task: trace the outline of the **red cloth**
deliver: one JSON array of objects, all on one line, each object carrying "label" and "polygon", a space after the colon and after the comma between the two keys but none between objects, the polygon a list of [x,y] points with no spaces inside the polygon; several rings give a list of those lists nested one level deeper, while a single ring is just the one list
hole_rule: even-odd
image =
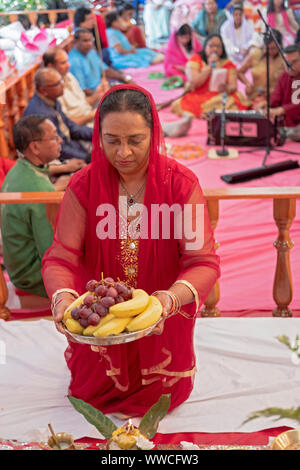
[{"label": "red cloth", "polygon": [[8,171],[15,165],[16,161],[11,160],[7,158],[1,157],[0,158],[0,189],[2,185]]},{"label": "red cloth", "polygon": [[97,13],[95,16],[97,23],[97,25],[101,42],[102,48],[108,48],[108,42],[106,34],[106,25],[102,15]]},{"label": "red cloth", "polygon": [[280,76],[276,86],[271,97],[271,108],[279,107],[283,107],[285,111],[285,125],[288,127],[294,127],[300,124],[300,104],[292,104],[292,96],[295,91],[295,88],[293,88],[293,81],[300,80],[300,76],[295,77],[291,77],[287,72],[283,72]]},{"label": "red cloth", "polygon": [[[115,262],[121,251],[120,238],[97,239],[96,232],[99,221],[97,210],[100,204],[113,204],[118,209],[119,185],[119,175],[104,154],[99,132],[99,109],[108,93],[124,88],[140,90],[146,95],[151,105],[153,123],[144,204],[148,210],[148,227],[151,227],[151,204],[184,204],[195,190],[199,191],[199,202],[205,205],[203,196],[197,180],[192,172],[173,160],[164,156],[162,132],[154,101],[149,92],[134,85],[112,87],[102,100],[95,117],[93,140],[92,163],[73,176],[69,186],[86,212],[84,240],[82,246],[73,245],[75,231],[66,218],[71,211],[73,220],[77,212],[65,208],[70,198],[68,190],[60,207],[53,244],[44,256],[42,273],[49,297],[60,287],[72,287],[83,293],[87,279],[100,279],[100,275],[127,280],[121,262]],[[66,359],[72,375],[69,393],[90,403],[105,413],[120,412],[132,415],[143,415],[162,393],[171,393],[171,409],[186,400],[192,391],[195,360],[193,345],[194,318],[188,319],[179,314],[167,320],[162,334],[149,336],[132,343],[102,347],[99,354],[91,351],[90,347],[71,343],[66,353]],[[196,258],[180,253],[177,239],[152,238],[139,240],[138,267],[138,287],[151,293],[159,289],[168,289],[176,279],[185,279],[199,286],[200,302],[207,296],[219,275],[218,259],[214,251],[214,241],[207,212],[205,208],[204,245]],[[194,280],[188,277],[194,266],[202,270]],[[184,307],[190,313],[196,308],[194,304]],[[76,222],[77,231],[81,231],[80,224]],[[118,219],[115,233],[119,233]]]},{"label": "red cloth", "polygon": [[[179,433],[167,434],[157,433],[152,440],[156,445],[179,445],[181,441],[191,442],[198,445],[217,446],[225,445],[230,446],[236,445],[243,446],[263,446],[268,445],[270,437],[274,437],[293,428],[284,427],[271,428],[251,433],[203,433]],[[76,442],[85,443],[91,443],[89,450],[99,449],[96,444],[99,442],[104,443],[106,440],[94,439],[87,437],[76,440]]]},{"label": "red cloth", "polygon": [[[180,65],[185,66],[189,58],[182,47],[180,45],[177,40],[176,31],[174,31],[171,35],[165,50],[164,65],[165,73],[167,77],[178,75],[186,80],[185,73],[177,69],[175,66]],[[202,45],[193,32],[192,36],[193,52],[196,53],[202,49]]]},{"label": "red cloth", "polygon": [[138,25],[134,25],[130,27],[130,28],[125,34],[127,38],[132,45],[137,48],[147,48],[146,44],[145,39],[141,30],[139,26]]}]

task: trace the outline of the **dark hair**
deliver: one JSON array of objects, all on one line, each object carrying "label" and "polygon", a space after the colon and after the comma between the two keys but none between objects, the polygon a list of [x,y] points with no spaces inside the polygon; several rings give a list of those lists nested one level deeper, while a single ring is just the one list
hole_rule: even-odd
[{"label": "dark hair", "polygon": [[295,40],[295,44],[296,44],[300,43],[300,27],[297,31]]},{"label": "dark hair", "polygon": [[205,50],[208,42],[214,37],[220,38],[219,39],[222,45],[222,53],[220,57],[220,58],[225,59],[227,58],[227,55],[224,43],[222,38],[220,34],[215,33],[211,33],[213,34],[208,35],[205,40],[203,44],[203,48],[202,48],[201,52],[199,52],[201,56],[205,63],[207,63],[207,56]]},{"label": "dark hair", "polygon": [[49,118],[45,115],[33,115],[35,114],[23,117],[14,125],[13,130],[13,139],[15,148],[21,152],[25,151],[30,143],[35,140],[41,139],[43,137],[44,133],[40,126],[44,121]]},{"label": "dark hair", "polygon": [[191,26],[187,24],[182,24],[184,25],[180,26],[176,33],[176,36],[179,36],[190,35],[190,39],[186,46],[187,51],[190,52],[191,52],[193,47],[192,44],[192,30]]},{"label": "dark hair", "polygon": [[74,17],[74,25],[77,27],[79,27],[81,23],[85,21],[85,17],[90,14],[91,14],[91,10],[90,9],[83,6],[75,10]]},{"label": "dark hair", "polygon": [[[272,29],[272,31],[276,39],[280,46],[282,46],[282,34],[279,30],[275,29]],[[264,44],[267,45],[274,41],[272,35],[265,35],[264,38]]]},{"label": "dark hair", "polygon": [[[269,0],[268,3],[267,10],[267,14],[269,13],[273,13],[275,11],[274,0]],[[286,8],[284,0],[282,1],[281,10],[281,11],[286,10]]]},{"label": "dark hair", "polygon": [[126,89],[118,89],[108,94],[104,99],[101,105],[99,114],[100,126],[101,128],[101,122],[105,117],[107,115],[112,112],[123,112],[125,111],[136,112],[142,116],[145,120],[148,126],[152,129],[153,124],[151,106],[149,101],[147,97],[142,92],[138,90]]},{"label": "dark hair", "polygon": [[244,9],[242,4],[237,4],[233,6],[233,8],[232,12],[236,11],[237,10],[244,12]]},{"label": "dark hair", "polygon": [[111,27],[112,23],[118,19],[120,15],[119,14],[117,10],[115,10],[110,12],[106,15],[105,20],[106,26],[107,28]]},{"label": "dark hair", "polygon": [[75,30],[74,34],[74,38],[75,40],[79,40],[80,39],[80,35],[83,34],[87,33],[91,35],[92,35],[92,32],[87,28],[79,28]]},{"label": "dark hair", "polygon": [[298,44],[291,44],[293,45],[289,45],[284,48],[283,52],[286,54],[292,53],[296,52],[300,54],[300,45]]},{"label": "dark hair", "polygon": [[125,3],[119,7],[117,11],[121,16],[124,12],[129,11],[135,11],[135,7],[131,4],[129,3]]},{"label": "dark hair", "polygon": [[59,50],[64,50],[58,46],[52,46],[54,47],[50,47],[42,56],[43,62],[44,67],[46,67],[50,64],[54,65],[55,63],[55,58]]}]

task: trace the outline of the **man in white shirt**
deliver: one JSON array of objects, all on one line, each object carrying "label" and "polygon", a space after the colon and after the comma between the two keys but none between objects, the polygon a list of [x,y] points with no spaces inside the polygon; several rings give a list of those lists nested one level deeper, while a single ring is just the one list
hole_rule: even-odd
[{"label": "man in white shirt", "polygon": [[244,59],[248,53],[250,48],[253,44],[254,36],[254,28],[252,22],[247,20],[244,16],[243,6],[240,3],[234,6],[231,16],[222,24],[220,31],[226,50],[228,57],[238,66]]},{"label": "man in white shirt", "polygon": [[55,68],[61,75],[64,79],[64,94],[57,100],[60,102],[63,111],[67,116],[78,124],[92,126],[95,113],[95,107],[102,95],[106,92],[109,87],[108,82],[104,80],[99,85],[94,93],[89,96],[86,95],[80,86],[75,76],[69,71],[70,67],[68,55],[62,48],[58,47],[49,48],[44,54],[43,57],[44,66]]},{"label": "man in white shirt", "polygon": [[[70,66],[67,53],[62,49],[58,47],[51,47],[43,56],[43,60],[45,67],[51,67],[57,70],[64,79],[64,91],[62,96],[57,98],[61,105],[64,113],[72,120],[79,124],[93,127],[93,121],[95,113],[95,107],[101,97],[107,90],[109,86],[107,81],[103,80],[92,95],[86,96],[75,76],[69,72]],[[161,122],[163,130],[165,136],[173,138],[180,137],[186,135],[191,126],[192,120],[192,115],[184,115],[179,121],[171,122]]]}]

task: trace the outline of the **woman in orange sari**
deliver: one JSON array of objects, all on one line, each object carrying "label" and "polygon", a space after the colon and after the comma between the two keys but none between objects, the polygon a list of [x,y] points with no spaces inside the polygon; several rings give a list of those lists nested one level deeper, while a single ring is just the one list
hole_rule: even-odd
[{"label": "woman in orange sari", "polygon": [[[199,118],[213,110],[222,108],[222,96],[223,92],[227,92],[226,109],[243,110],[248,109],[250,104],[244,96],[239,92],[237,92],[237,71],[235,65],[227,58],[226,51],[220,34],[213,34],[208,36],[203,46],[201,53],[196,53],[191,57],[186,66],[186,74],[188,81],[188,86],[192,90],[173,103],[171,110],[180,116],[184,113],[190,113]],[[223,82],[219,83],[215,78],[217,73]],[[221,68],[224,70],[223,79],[219,73]],[[211,83],[213,78],[216,84]]]}]

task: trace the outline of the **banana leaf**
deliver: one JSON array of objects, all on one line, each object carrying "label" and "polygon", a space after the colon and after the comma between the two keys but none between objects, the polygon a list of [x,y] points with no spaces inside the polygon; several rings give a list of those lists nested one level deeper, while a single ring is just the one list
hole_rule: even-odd
[{"label": "banana leaf", "polygon": [[171,394],[163,394],[159,399],[146,413],[141,420],[138,428],[143,435],[149,439],[153,438],[157,431],[159,423],[167,413],[170,406],[171,400]]},{"label": "banana leaf", "polygon": [[117,426],[106,416],[98,410],[89,404],[81,400],[71,396],[67,396],[69,400],[75,409],[85,417],[87,421],[96,427],[99,432],[103,435],[105,439],[111,439],[113,431],[117,430]]},{"label": "banana leaf", "polygon": [[278,416],[277,420],[281,419],[282,418],[286,418],[294,420],[300,422],[300,407],[296,408],[285,409],[276,407],[272,407],[257,411],[249,415],[249,417],[241,424],[244,424],[252,420],[263,416],[266,417]]},{"label": "banana leaf", "polygon": [[[276,337],[280,342],[288,347],[293,352],[298,350],[298,347],[296,346],[293,347],[288,336],[284,335],[280,335]],[[295,344],[299,339],[299,335],[296,335]]]}]

